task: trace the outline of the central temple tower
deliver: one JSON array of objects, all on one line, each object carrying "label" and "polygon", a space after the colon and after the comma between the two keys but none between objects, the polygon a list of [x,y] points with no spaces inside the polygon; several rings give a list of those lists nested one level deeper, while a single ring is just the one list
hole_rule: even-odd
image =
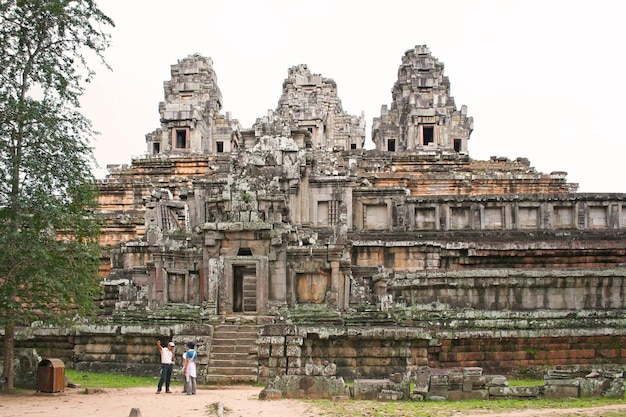
[{"label": "central temple tower", "polygon": [[444,64],[433,57],[427,45],[419,45],[405,52],[398,70],[398,78],[392,89],[392,101],[390,110],[385,104],[381,109],[381,116],[373,120],[372,138],[377,150],[396,152],[409,150],[414,151],[432,151],[467,152],[470,135],[473,129],[473,119],[467,116],[467,106],[462,106],[460,112],[456,108],[454,98],[450,96],[450,83],[448,77],[444,76]]}]

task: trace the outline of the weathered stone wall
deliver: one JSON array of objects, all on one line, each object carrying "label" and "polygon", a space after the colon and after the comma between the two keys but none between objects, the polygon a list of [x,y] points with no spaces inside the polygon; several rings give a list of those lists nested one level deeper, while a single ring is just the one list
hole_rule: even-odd
[{"label": "weathered stone wall", "polygon": [[258,378],[262,383],[281,375],[305,375],[307,365],[320,366],[331,363],[336,367],[336,375],[352,381],[357,378],[375,378],[428,365],[428,335],[415,329],[402,329],[322,327],[298,327],[290,325],[266,325],[258,340],[260,369]]},{"label": "weathered stone wall", "polygon": [[[313,336],[304,342],[307,351],[310,347],[310,358],[315,363],[321,363],[326,358],[337,365],[337,375],[349,380],[361,378],[375,378],[391,374],[402,369],[409,369],[419,366],[424,366],[428,364],[427,354],[428,346],[428,340],[416,339],[397,340],[392,337],[387,338],[382,335],[376,338],[341,338],[317,339]],[[381,329],[379,333],[385,333]]]},{"label": "weathered stone wall", "polygon": [[398,274],[390,280],[388,289],[394,300],[409,307],[416,307],[428,310],[435,306],[440,309],[454,310],[461,309],[473,309],[487,311],[516,310],[570,310],[574,314],[582,310],[624,309],[626,305],[626,295],[623,290],[626,278],[626,270],[620,268],[608,269],[479,269],[459,271]]},{"label": "weathered stone wall", "polygon": [[[480,366],[490,373],[506,375],[541,375],[543,371],[557,365],[599,369],[622,369],[626,360],[626,333],[608,329],[568,330],[547,329],[542,331],[514,330],[436,330],[435,326],[444,324],[433,322],[429,331],[414,328],[386,327],[319,327],[284,325],[265,325],[257,341],[259,370],[258,382],[265,383],[280,375],[305,375],[307,366],[324,366],[331,363],[336,369],[336,375],[347,380],[381,378],[386,378],[391,374],[415,371],[425,366],[444,369]],[[213,339],[213,325],[176,325],[172,326],[82,326],[75,330],[40,328],[21,329],[17,334],[16,348],[34,350],[41,358],[60,358],[68,368],[93,372],[109,372],[153,376],[158,375],[160,358],[156,346],[156,340],[166,341],[173,340],[177,345],[177,365],[185,342],[195,341],[199,355],[198,380],[203,383],[211,364],[209,357]],[[179,369],[175,366],[175,374],[179,377]]]},{"label": "weathered stone wall", "polygon": [[[75,329],[43,328],[32,327],[18,330],[16,334],[16,349],[33,349],[41,358],[57,358],[62,360],[66,367],[86,372],[122,373],[133,375],[155,376],[160,372],[160,356],[155,341],[160,340],[163,345],[172,340],[177,344],[175,360],[181,366],[181,357],[185,343],[192,340],[196,343],[198,355],[198,381],[203,384],[207,369],[213,326],[209,325],[139,326],[105,325],[97,326],[79,326]],[[175,366],[175,374],[180,374],[180,367]],[[0,337],[1,344],[4,337]]]},{"label": "weathered stone wall", "polygon": [[626,334],[547,336],[551,331],[545,331],[543,336],[524,336],[523,331],[515,335],[511,334],[501,337],[485,337],[479,336],[460,339],[440,339],[437,345],[429,348],[429,366],[433,367],[450,368],[462,366],[481,366],[489,373],[515,374],[521,372],[529,372],[539,375],[542,370],[559,365],[580,365],[584,367],[626,363]]}]

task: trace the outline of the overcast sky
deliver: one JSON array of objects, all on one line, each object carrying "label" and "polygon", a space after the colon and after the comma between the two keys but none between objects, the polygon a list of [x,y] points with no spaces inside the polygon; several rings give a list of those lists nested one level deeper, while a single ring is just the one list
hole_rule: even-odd
[{"label": "overcast sky", "polygon": [[471,158],[487,160],[490,156],[525,157],[541,172],[566,171],[570,182],[580,183],[580,192],[626,192],[626,143],[624,98],[626,94],[626,23],[626,1],[525,0],[521,1],[361,0],[273,1],[269,0],[229,1],[99,0],[101,9],[115,21],[112,46],[105,54],[113,72],[96,66],[97,74],[82,100],[84,112],[101,134],[95,144],[95,155],[102,169],[96,171],[96,178],[105,178],[107,164],[126,164],[146,151],[145,134],[159,127],[158,103],[163,100],[163,82],[170,79],[170,65],[195,52],[212,58],[223,98],[222,115],[228,110],[246,129],[276,106],[289,66],[307,63],[309,70],[335,80],[344,110],[353,115],[364,112],[369,139],[373,117],[379,117],[381,105],[391,103],[391,92],[403,54],[416,45],[427,44],[433,55],[443,62],[458,109],[465,104],[476,125],[468,145]]}]

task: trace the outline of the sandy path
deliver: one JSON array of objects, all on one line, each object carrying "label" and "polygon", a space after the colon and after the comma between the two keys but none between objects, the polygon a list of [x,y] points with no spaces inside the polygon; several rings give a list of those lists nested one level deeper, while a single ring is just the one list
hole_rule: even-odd
[{"label": "sandy path", "polygon": [[67,388],[64,393],[50,394],[29,392],[17,394],[0,394],[0,417],[86,417],[91,416],[128,417],[132,408],[139,408],[142,417],[202,417],[210,415],[208,406],[221,401],[225,409],[225,416],[232,417],[264,416],[271,417],[317,417],[321,415],[305,403],[294,400],[266,401],[258,401],[258,395],[263,388],[244,386],[198,389],[197,394],[190,396],[182,394],[180,387],[175,387],[172,394],[155,394],[156,388],[107,389],[103,392],[92,394],[84,394],[84,389],[75,389]]}]

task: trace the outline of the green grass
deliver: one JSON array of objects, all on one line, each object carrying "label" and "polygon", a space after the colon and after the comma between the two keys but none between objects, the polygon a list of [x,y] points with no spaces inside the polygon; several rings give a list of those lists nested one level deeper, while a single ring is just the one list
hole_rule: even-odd
[{"label": "green grass", "polygon": [[[345,416],[358,417],[390,417],[395,416],[428,417],[446,417],[462,415],[500,412],[504,413],[525,410],[582,408],[597,407],[612,404],[624,404],[623,400],[617,399],[595,398],[585,398],[573,399],[512,400],[508,399],[496,400],[475,400],[435,402],[425,401],[407,401],[387,402],[356,400],[334,403],[328,400],[309,401],[309,403],[322,410],[325,417],[341,417]],[[603,416],[624,416],[623,412],[612,414],[603,411]]]},{"label": "green grass", "polygon": [[[155,386],[158,384],[159,376],[157,373],[154,377],[142,377],[114,374],[110,374],[90,373],[80,372],[70,369],[65,369],[65,374],[69,381],[78,384],[83,388],[121,388],[140,387]],[[182,382],[176,381],[172,381],[172,386],[182,386]]]},{"label": "green grass", "polygon": [[544,384],[544,380],[542,379],[522,380],[518,380],[512,379],[514,380],[508,380],[509,386],[513,387],[514,386],[543,386]]}]

